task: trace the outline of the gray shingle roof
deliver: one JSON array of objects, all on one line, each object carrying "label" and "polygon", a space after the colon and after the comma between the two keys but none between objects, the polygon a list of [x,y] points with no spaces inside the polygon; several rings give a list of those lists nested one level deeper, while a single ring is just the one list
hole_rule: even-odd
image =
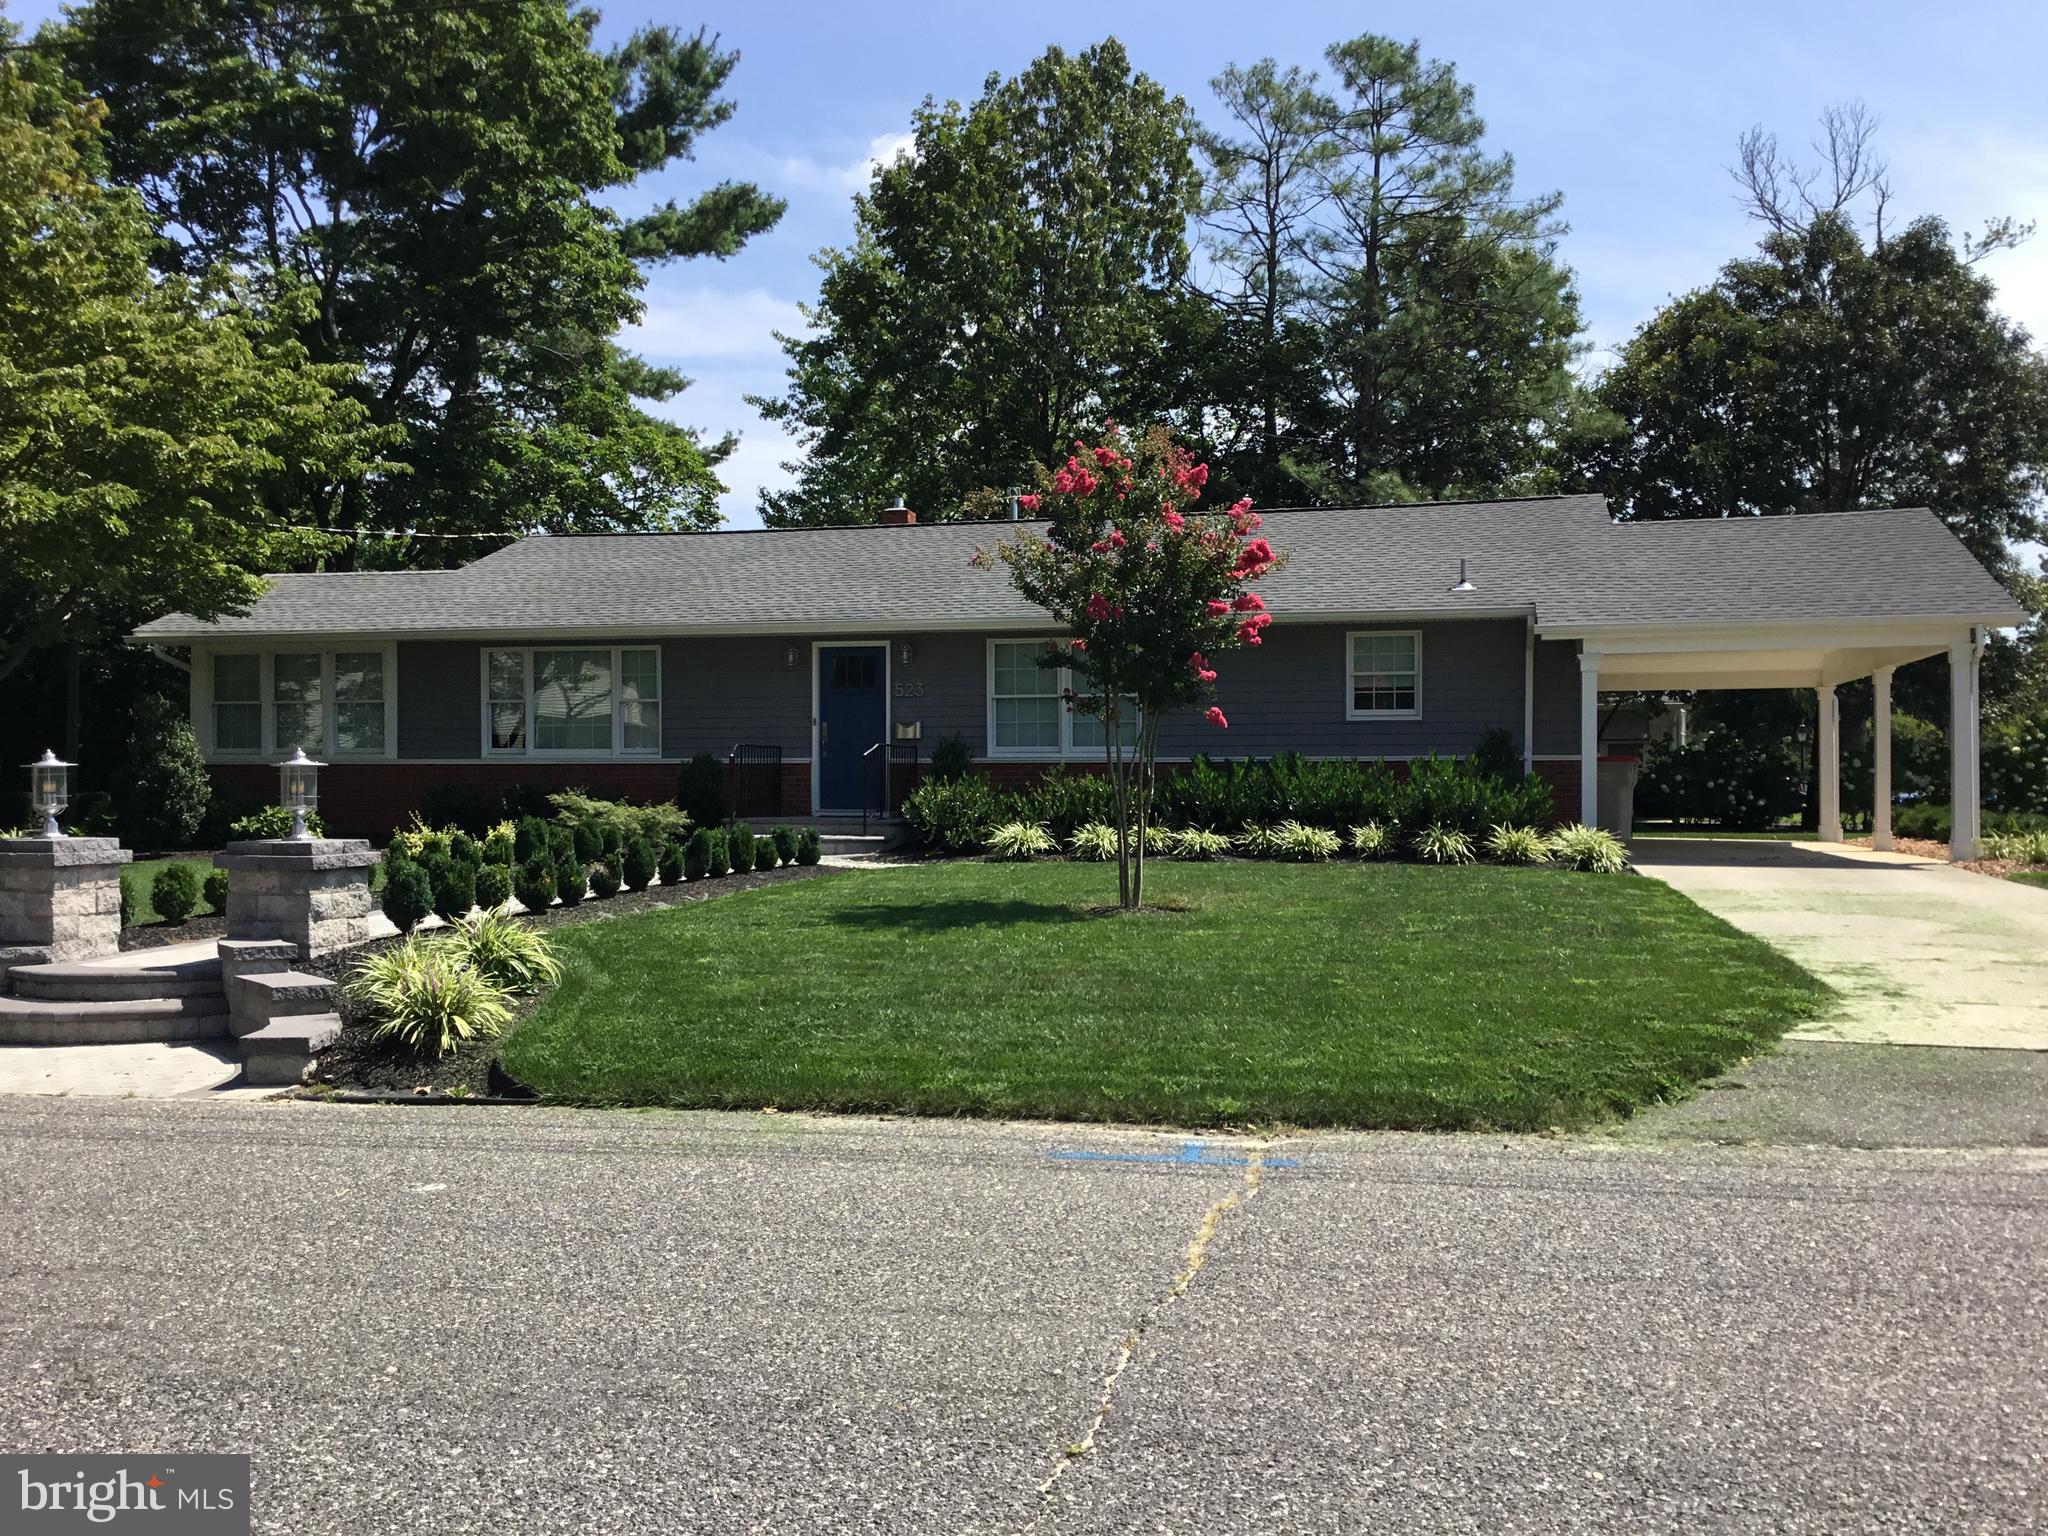
[{"label": "gray shingle roof", "polygon": [[[1265,532],[1290,563],[1259,586],[1280,617],[1445,616],[1463,612],[1531,612],[1544,627],[1933,617],[2011,624],[2023,617],[2008,595],[1932,513],[1918,509],[1759,519],[1613,524],[1600,497],[1582,495],[1502,501],[1270,512]],[[257,635],[544,635],[550,632],[822,631],[1019,625],[1045,618],[1011,590],[1005,573],[971,567],[973,551],[1032,523],[528,538],[453,572],[284,575],[246,613],[207,624],[177,613],[142,626],[133,637],[151,642]],[[1462,556],[1476,591],[1451,594]]]}]

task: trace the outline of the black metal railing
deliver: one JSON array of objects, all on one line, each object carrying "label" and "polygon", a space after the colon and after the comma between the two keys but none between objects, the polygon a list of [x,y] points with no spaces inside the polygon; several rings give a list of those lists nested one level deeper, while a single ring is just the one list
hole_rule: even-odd
[{"label": "black metal railing", "polygon": [[[866,834],[871,816],[880,819],[896,814],[902,800],[909,792],[918,760],[918,741],[876,741],[863,755],[862,834]],[[907,775],[898,771],[906,766],[912,771]]]},{"label": "black metal railing", "polygon": [[728,760],[733,815],[738,818],[782,815],[782,748],[778,745],[739,743],[733,747]]}]

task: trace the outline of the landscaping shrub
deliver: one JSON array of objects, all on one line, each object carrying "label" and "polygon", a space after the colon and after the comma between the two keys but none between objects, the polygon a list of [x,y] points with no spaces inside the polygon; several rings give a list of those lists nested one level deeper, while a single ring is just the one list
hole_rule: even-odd
[{"label": "landscaping shrub", "polygon": [[986,846],[990,857],[1000,860],[1025,861],[1053,853],[1057,846],[1051,834],[1044,828],[1034,823],[1019,821],[1011,821],[996,826],[988,835]]},{"label": "landscaping shrub", "polygon": [[380,900],[384,915],[402,932],[410,932],[434,907],[434,890],[427,871],[418,862],[406,857],[393,858],[387,854],[385,865],[385,880]]},{"label": "landscaping shrub", "polygon": [[1982,735],[1982,793],[1987,805],[2005,811],[2048,813],[2048,703],[2024,713],[2008,716],[1985,726]]},{"label": "landscaping shrub", "polygon": [[784,824],[775,827],[771,834],[779,860],[784,864],[791,864],[796,862],[798,847],[798,830],[792,826]]},{"label": "landscaping shrub", "polygon": [[452,923],[470,911],[476,904],[476,867],[461,858],[443,855],[421,863],[431,879],[433,909],[444,921]]},{"label": "landscaping shrub", "polygon": [[502,864],[487,862],[478,868],[474,876],[476,905],[486,912],[496,912],[505,905],[512,895],[513,880],[511,871]]},{"label": "landscaping shrub", "polygon": [[712,828],[708,830],[706,871],[710,877],[721,877],[730,872],[733,867],[730,857],[728,836],[723,829]]},{"label": "landscaping shrub", "polygon": [[608,899],[618,893],[622,883],[622,869],[617,855],[610,855],[589,867],[587,876],[592,894],[599,899]]},{"label": "landscaping shrub", "polygon": [[559,825],[549,825],[547,847],[550,860],[558,865],[575,860],[577,856],[573,834],[569,828]]},{"label": "landscaping shrub", "polygon": [[625,887],[636,892],[646,889],[657,873],[658,859],[654,844],[645,836],[636,833],[626,844],[621,856],[621,875]]},{"label": "landscaping shrub", "polygon": [[[82,792],[68,805],[63,817],[63,825],[71,835],[101,837],[118,836],[118,819],[113,794],[102,789]],[[205,846],[202,835],[194,846]],[[203,834],[206,818],[202,818],[200,825]]]},{"label": "landscaping shrub", "polygon": [[579,822],[570,825],[569,830],[572,841],[572,850],[576,859],[587,866],[596,862],[604,856],[605,850],[601,826],[591,822]]},{"label": "landscaping shrub", "polygon": [[1113,822],[1115,818],[1114,787],[1106,775],[1071,772],[1063,766],[1055,766],[1037,785],[1016,794],[1004,820],[1012,819],[1044,826],[1057,840],[1069,837],[1077,827],[1092,822]]},{"label": "landscaping shrub", "polygon": [[446,843],[450,855],[458,861],[467,864],[474,869],[483,863],[483,846],[478,840],[458,827],[446,830]]},{"label": "landscaping shrub", "polygon": [[685,877],[686,867],[686,844],[677,840],[671,839],[663,841],[657,863],[657,873],[661,884],[665,887],[681,883]]},{"label": "landscaping shrub", "polygon": [[195,911],[201,896],[201,882],[192,865],[182,862],[172,862],[157,872],[151,886],[151,902],[159,916],[167,922],[182,923]]},{"label": "landscaping shrub", "polygon": [[1232,838],[1233,846],[1246,857],[1261,858],[1276,856],[1279,851],[1276,836],[1272,830],[1255,823],[1247,823]]},{"label": "landscaping shrub", "polygon": [[1522,754],[1514,732],[1506,726],[1496,725],[1482,731],[1470,759],[1471,766],[1481,777],[1491,777],[1505,784],[1518,782],[1524,775]]},{"label": "landscaping shrub", "polygon": [[564,907],[573,907],[580,903],[589,891],[587,866],[581,861],[572,856],[567,859],[556,860],[554,867],[556,897]]},{"label": "landscaping shrub", "polygon": [[1621,842],[1608,830],[1574,823],[1553,833],[1548,842],[1550,857],[1576,870],[1601,873],[1623,873],[1629,868],[1629,855]]},{"label": "landscaping shrub", "polygon": [[956,733],[940,738],[934,745],[926,775],[927,782],[951,782],[966,777],[972,770],[973,754],[971,746],[963,736]]},{"label": "landscaping shrub", "polygon": [[967,853],[982,850],[991,829],[1005,817],[1006,801],[983,777],[972,775],[955,780],[923,783],[904,801],[903,817],[926,848],[945,853]]},{"label": "landscaping shrub", "polygon": [[751,872],[756,866],[756,839],[747,823],[737,823],[727,831],[726,840],[728,865],[733,873],[744,874]]},{"label": "landscaping shrub", "polygon": [[1636,792],[1635,813],[1639,819],[1698,823],[1728,830],[1764,830],[1801,811],[1800,782],[1807,776],[1800,747],[1790,740],[1761,740],[1729,731],[1713,731],[1682,746],[1672,741],[1653,743],[1648,750]]},{"label": "landscaping shrub", "polygon": [[1386,858],[1397,850],[1394,839],[1385,823],[1370,821],[1350,829],[1348,841],[1352,852],[1362,858],[1371,859]]},{"label": "landscaping shrub", "polygon": [[528,815],[520,818],[515,825],[514,842],[514,862],[522,865],[550,849],[550,830],[547,823],[537,816]]},{"label": "landscaping shrub", "polygon": [[1496,802],[1502,798],[1498,782],[1480,776],[1466,762],[1432,756],[1410,762],[1408,777],[1397,789],[1392,813],[1412,845],[1427,828],[1436,827],[1463,833],[1469,844],[1492,822],[1512,819],[1501,814]]},{"label": "landscaping shrub", "polygon": [[676,804],[689,818],[691,823],[700,828],[716,827],[726,819],[725,766],[709,753],[699,753],[683,764],[679,772]]},{"label": "landscaping shrub", "polygon": [[[273,804],[263,806],[233,822],[227,829],[229,841],[287,838],[293,828],[293,814],[283,806]],[[306,826],[309,833],[316,838],[327,836],[324,824],[316,808],[306,814]]]},{"label": "landscaping shrub", "polygon": [[1281,822],[1273,831],[1275,850],[1279,856],[1299,862],[1323,862],[1335,857],[1344,844],[1337,834],[1325,828],[1309,825],[1292,819]]},{"label": "landscaping shrub", "polygon": [[1071,855],[1079,860],[1106,861],[1118,857],[1118,840],[1116,827],[1102,822],[1090,822],[1077,827],[1067,840]]},{"label": "landscaping shrub", "polygon": [[552,813],[548,791],[544,786],[528,782],[517,782],[505,787],[502,793],[502,815],[516,821],[531,816],[545,823]]},{"label": "landscaping shrub", "polygon": [[541,929],[518,919],[486,910],[465,919],[453,929],[448,942],[455,946],[467,964],[510,995],[528,995],[561,980],[562,965]]},{"label": "landscaping shrub", "polygon": [[607,858],[622,854],[626,835],[626,828],[619,823],[609,822],[602,825],[599,830],[603,853]]},{"label": "landscaping shrub", "polygon": [[1183,772],[1163,775],[1155,787],[1155,812],[1162,823],[1174,828],[1237,826],[1265,821],[1274,814],[1271,775],[1265,765],[1233,761],[1221,765],[1199,754]]},{"label": "landscaping shrub", "polygon": [[1542,834],[1532,827],[1496,824],[1489,833],[1484,846],[1489,856],[1504,864],[1525,865],[1540,863],[1549,856],[1546,841]]},{"label": "landscaping shrub", "polygon": [[430,939],[415,935],[392,947],[364,957],[344,982],[348,996],[372,1011],[378,1019],[372,1031],[377,1038],[395,1038],[422,1053],[429,1048],[444,1055],[460,1044],[497,1036],[511,1017],[505,991],[465,961],[462,946],[452,939]]},{"label": "landscaping shrub", "polygon": [[1221,858],[1231,850],[1231,840],[1228,835],[1203,828],[1187,828],[1178,830],[1169,830],[1164,837],[1167,855],[1179,859],[1206,861]]},{"label": "landscaping shrub", "polygon": [[797,838],[796,861],[801,866],[809,867],[818,865],[822,856],[822,846],[820,834],[813,828],[805,828],[800,830]]},{"label": "landscaping shrub", "polygon": [[508,869],[516,863],[516,835],[514,824],[508,821],[499,823],[490,828],[481,845],[481,856],[484,863],[502,866]]},{"label": "landscaping shrub", "polygon": [[1470,834],[1460,828],[1431,823],[1413,835],[1412,845],[1417,855],[1425,861],[1440,864],[1467,864],[1475,862],[1474,842]]},{"label": "landscaping shrub", "polygon": [[2048,863],[2048,831],[2031,831],[2027,832],[1987,832],[1980,839],[1980,852],[1984,858],[2032,863]]},{"label": "landscaping shrub", "polygon": [[513,879],[513,895],[531,913],[544,912],[552,903],[556,897],[554,865],[547,859],[537,855],[519,866]]},{"label": "landscaping shrub", "polygon": [[[712,829],[701,827],[691,834],[683,849],[682,870],[685,878],[692,880],[703,879],[711,875]],[[664,883],[668,878],[664,872]]]},{"label": "landscaping shrub", "polygon": [[480,839],[503,814],[503,801],[500,795],[471,784],[444,780],[431,785],[421,796],[416,816],[427,825],[456,828]]},{"label": "landscaping shrub", "polygon": [[205,905],[215,913],[225,913],[228,902],[229,874],[225,869],[213,868],[206,872],[202,881],[202,893]]},{"label": "landscaping shrub", "polygon": [[212,792],[211,781],[191,727],[187,708],[152,694],[136,701],[122,761],[113,778],[121,838],[132,849],[181,849],[191,847],[205,817]]},{"label": "landscaping shrub", "polygon": [[128,882],[124,880],[119,882],[119,923],[121,928],[126,929],[134,926],[135,919],[134,898]]}]

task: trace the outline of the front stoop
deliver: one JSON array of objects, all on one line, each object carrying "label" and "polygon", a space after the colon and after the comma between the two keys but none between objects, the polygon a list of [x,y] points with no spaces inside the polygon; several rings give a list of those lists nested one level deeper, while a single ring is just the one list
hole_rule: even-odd
[{"label": "front stoop", "polygon": [[217,959],[155,965],[140,957],[134,963],[121,965],[53,963],[12,966],[7,973],[9,992],[0,998],[0,1043],[48,1045],[186,1041],[218,1037],[228,1033],[228,1009]]},{"label": "front stoop", "polygon": [[239,1034],[236,1042],[244,1057],[244,1081],[252,1087],[289,1087],[302,1081],[317,1059],[317,1054],[340,1036],[342,1025],[338,1013],[289,1013],[248,1032]]}]

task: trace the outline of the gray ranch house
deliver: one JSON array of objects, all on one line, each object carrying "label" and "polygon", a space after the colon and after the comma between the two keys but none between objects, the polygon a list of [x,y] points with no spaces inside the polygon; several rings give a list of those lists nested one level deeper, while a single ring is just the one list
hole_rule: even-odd
[{"label": "gray ranch house", "polygon": [[[1034,525],[932,523],[896,508],[877,526],[700,534],[529,537],[454,571],[279,575],[247,612],[208,622],[173,613],[133,632],[136,644],[189,650],[192,722],[213,773],[273,798],[276,762],[299,746],[324,761],[322,808],[335,833],[382,837],[436,784],[574,786],[653,800],[673,795],[680,762],[704,752],[725,761],[741,813],[756,816],[835,815],[900,800],[935,740],[958,734],[990,776],[1007,781],[1102,761],[1102,724],[1061,707],[1062,677],[1035,664],[1054,628],[996,573],[969,564],[976,548]],[[2008,594],[1930,511],[1617,524],[1597,495],[1270,512],[1264,532],[1291,562],[1260,585],[1276,618],[1263,646],[1222,657],[1216,689],[1227,732],[1189,711],[1162,727],[1160,756],[1408,758],[1469,753],[1490,726],[1512,731],[1530,769],[1550,781],[1560,818],[1595,821],[1601,690],[1818,689],[1823,837],[1840,837],[1836,685],[1871,676],[1878,701],[1876,829],[1889,842],[1889,686],[1895,666],[1945,652],[1953,681],[1955,853],[1973,853],[1977,831],[1977,666],[1985,631],[2025,618]]]}]

